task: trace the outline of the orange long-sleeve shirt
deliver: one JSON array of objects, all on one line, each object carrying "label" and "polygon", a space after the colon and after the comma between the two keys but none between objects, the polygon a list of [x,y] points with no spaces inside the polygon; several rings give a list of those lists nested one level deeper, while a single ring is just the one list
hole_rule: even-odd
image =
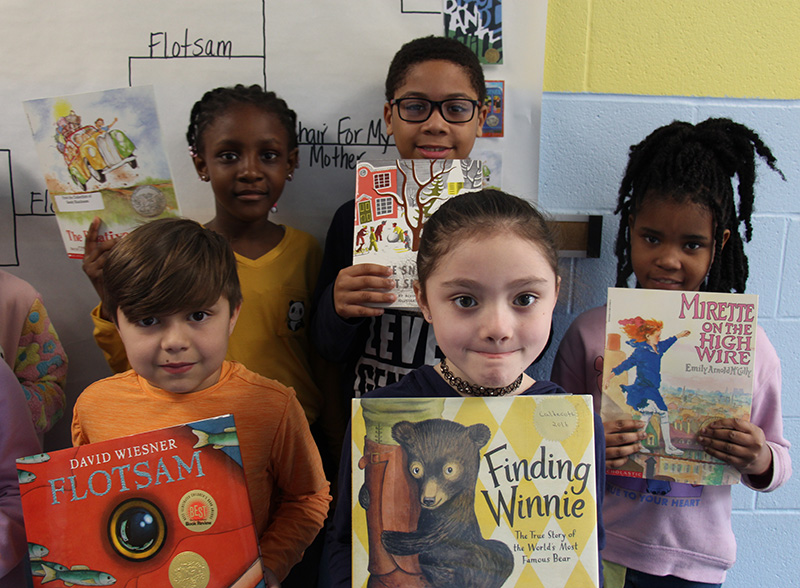
[{"label": "orange long-sleeve shirt", "polygon": [[81,445],[231,413],[235,419],[248,489],[265,565],[283,579],[318,533],[327,513],[330,495],[318,452],[310,432],[306,418],[293,390],[248,370],[241,364],[225,361],[217,384],[203,390],[186,394],[178,394],[155,388],[131,370],[99,381],[86,389],[75,403],[72,425],[73,446]]}]

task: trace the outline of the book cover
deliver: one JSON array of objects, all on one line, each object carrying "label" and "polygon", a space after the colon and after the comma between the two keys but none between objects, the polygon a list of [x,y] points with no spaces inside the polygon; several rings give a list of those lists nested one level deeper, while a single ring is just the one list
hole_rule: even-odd
[{"label": "book cover", "polygon": [[443,11],[445,36],[456,39],[471,49],[483,64],[503,64],[502,25],[502,6],[501,0],[443,0]]},{"label": "book cover", "polygon": [[501,398],[386,398],[353,400],[352,435],[352,587],[362,587],[387,582],[410,587],[509,588],[582,588],[598,586],[598,563],[594,433],[591,396],[542,395]]},{"label": "book cover", "polygon": [[94,217],[100,217],[103,222],[99,236],[100,241],[122,236],[140,224],[157,218],[179,215],[179,209],[163,144],[152,86],[141,86],[76,95],[61,96],[30,100],[23,103],[67,253],[70,258],[83,259],[86,233]]},{"label": "book cover", "polygon": [[112,440],[16,459],[34,586],[108,586],[181,588],[199,586],[250,588],[264,586],[258,539],[249,502],[233,415],[222,416]]},{"label": "book cover", "polygon": [[486,80],[486,87],[487,95],[485,100],[485,104],[488,108],[487,116],[482,129],[482,137],[504,137],[504,81]]},{"label": "book cover", "polygon": [[603,420],[631,419],[647,421],[643,450],[631,456],[623,467],[607,473],[639,478],[658,479],[698,485],[726,485],[738,483],[740,476],[739,471],[706,453],[696,440],[697,432],[709,423],[725,418],[749,419],[752,395],[758,304],[756,295],[617,288],[610,288],[608,296],[601,414]]},{"label": "book cover", "polygon": [[393,267],[396,285],[394,291],[398,297],[391,307],[417,309],[412,283],[417,277],[416,256],[424,223],[444,201],[464,192],[478,190],[483,187],[482,163],[477,160],[431,160],[409,159],[380,162],[358,162],[356,173],[355,217],[353,252],[353,264],[374,263]]}]

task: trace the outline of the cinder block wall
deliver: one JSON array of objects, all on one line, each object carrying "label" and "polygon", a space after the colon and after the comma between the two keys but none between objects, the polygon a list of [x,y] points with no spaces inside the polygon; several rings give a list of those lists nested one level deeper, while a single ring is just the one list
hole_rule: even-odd
[{"label": "cinder block wall", "polygon": [[[547,378],[557,344],[573,319],[582,311],[605,302],[606,287],[614,285],[616,260],[613,251],[619,219],[612,213],[630,145],[637,143],[654,129],[675,119],[697,122],[713,116],[727,116],[756,130],[775,155],[788,181],[784,182],[761,163],[758,168],[753,240],[745,249],[750,261],[749,292],[759,294],[759,323],[766,329],[782,360],[784,433],[792,444],[793,463],[800,464],[800,355],[797,333],[800,328],[800,87],[800,2],[785,0],[731,3],[724,0],[651,0],[635,2],[628,0],[549,0],[544,92],[542,103],[539,203],[547,212],[603,214],[604,225],[601,259],[570,260],[561,264],[564,286],[555,317],[554,345],[534,369],[535,377]],[[725,588],[800,585],[800,477],[796,476],[784,487],[771,494],[756,493],[742,486],[735,486],[733,524],[738,544],[737,563],[729,573]]]}]

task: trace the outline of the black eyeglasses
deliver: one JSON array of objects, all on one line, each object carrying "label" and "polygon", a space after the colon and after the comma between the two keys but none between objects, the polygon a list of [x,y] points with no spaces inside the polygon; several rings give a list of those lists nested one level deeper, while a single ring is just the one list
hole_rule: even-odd
[{"label": "black eyeglasses", "polygon": [[423,98],[410,97],[390,100],[390,106],[397,106],[399,116],[403,121],[416,123],[420,123],[429,119],[433,111],[434,107],[438,108],[441,115],[447,123],[465,123],[471,121],[474,116],[476,108],[481,105],[479,101],[462,98],[448,99],[440,101],[435,101]]}]

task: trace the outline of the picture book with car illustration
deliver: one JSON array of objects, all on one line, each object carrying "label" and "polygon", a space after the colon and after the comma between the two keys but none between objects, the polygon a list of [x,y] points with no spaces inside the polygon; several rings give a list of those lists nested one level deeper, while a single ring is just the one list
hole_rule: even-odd
[{"label": "picture book with car illustration", "polygon": [[358,162],[356,174],[355,218],[353,252],[353,264],[374,263],[392,267],[394,272],[396,301],[388,306],[404,309],[417,309],[412,283],[417,278],[416,257],[423,225],[444,201],[464,192],[483,189],[483,164],[477,160],[433,160],[409,159],[378,162]]},{"label": "picture book with car illustration", "polygon": [[34,586],[91,586],[162,587],[209,586],[224,588],[252,588],[264,586],[259,544],[247,490],[233,415],[228,414],[187,424],[17,459],[18,474]]},{"label": "picture book with car illustration", "polygon": [[758,305],[757,295],[639,289],[609,288],[606,318],[606,343],[603,366],[601,415],[604,422],[622,419],[640,420],[646,423],[642,450],[632,455],[622,468],[607,470],[610,474],[699,485],[730,485],[740,481],[739,471],[705,452],[697,439],[699,431],[714,421],[737,418],[749,420],[752,396]]},{"label": "picture book with car illustration", "polygon": [[497,398],[365,398],[353,400],[351,451],[352,459],[352,587],[379,585],[475,588],[583,588],[599,586],[594,427],[591,397],[575,395],[535,395]]},{"label": "picture book with car illustration", "polygon": [[69,258],[83,259],[86,235],[93,218],[102,218],[98,239],[102,241],[122,236],[140,224],[158,218],[179,215],[179,209],[162,140],[153,90],[149,85],[76,95],[62,96],[30,100],[23,103],[62,236]]}]

